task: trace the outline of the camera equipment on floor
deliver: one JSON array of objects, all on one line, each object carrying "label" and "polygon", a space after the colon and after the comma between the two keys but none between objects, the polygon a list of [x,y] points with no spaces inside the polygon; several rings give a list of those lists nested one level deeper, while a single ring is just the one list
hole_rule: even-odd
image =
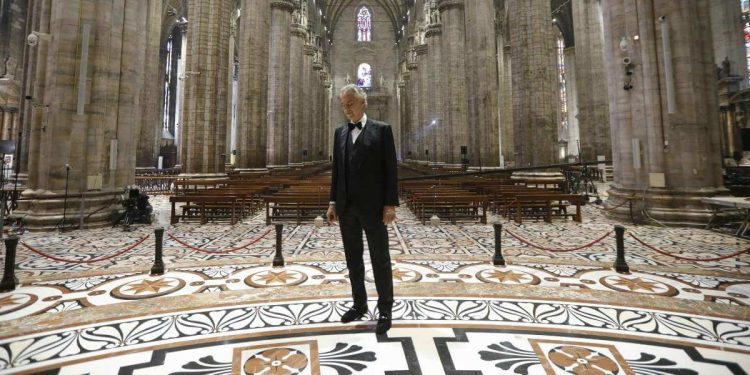
[{"label": "camera equipment on floor", "polygon": [[151,216],[153,209],[149,202],[149,196],[135,188],[128,189],[128,190],[121,203],[124,209],[124,212],[122,212],[112,226],[114,227],[121,223],[126,227],[136,223],[151,224]]}]

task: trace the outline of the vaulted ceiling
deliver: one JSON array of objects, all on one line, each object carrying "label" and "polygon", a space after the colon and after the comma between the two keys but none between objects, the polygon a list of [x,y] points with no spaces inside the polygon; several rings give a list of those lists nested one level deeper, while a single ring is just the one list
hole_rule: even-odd
[{"label": "vaulted ceiling", "polygon": [[[320,6],[324,13],[326,23],[334,30],[338,22],[342,16],[349,17],[344,12],[348,6],[361,4],[363,0],[314,0]],[[386,11],[387,15],[393,24],[394,30],[398,30],[400,28],[402,17],[404,17],[407,8],[414,3],[414,0],[369,0],[370,3],[377,3]]]}]

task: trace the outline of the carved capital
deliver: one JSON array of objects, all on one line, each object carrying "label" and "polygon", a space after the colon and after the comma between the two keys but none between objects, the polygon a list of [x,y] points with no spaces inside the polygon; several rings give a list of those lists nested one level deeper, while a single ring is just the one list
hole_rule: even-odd
[{"label": "carved capital", "polygon": [[431,24],[427,26],[425,33],[425,37],[428,38],[435,36],[438,36],[442,34],[442,28],[441,24]]},{"label": "carved capital", "polygon": [[291,13],[292,12],[296,9],[297,9],[297,2],[296,2],[292,0],[273,0],[270,5],[272,9],[279,9],[287,11]]},{"label": "carved capital", "polygon": [[463,8],[464,6],[464,0],[438,0],[438,10],[441,12],[453,8]]},{"label": "carved capital", "polygon": [[316,48],[315,47],[311,45],[305,44],[303,47],[303,51],[304,55],[309,56],[314,56],[316,52]]},{"label": "carved capital", "polygon": [[307,38],[307,30],[305,26],[301,24],[296,23],[292,23],[290,26],[290,32],[292,36],[300,37],[303,38]]},{"label": "carved capital", "polygon": [[415,47],[415,51],[417,56],[427,54],[428,50],[428,48],[427,44],[421,44],[416,46]]}]

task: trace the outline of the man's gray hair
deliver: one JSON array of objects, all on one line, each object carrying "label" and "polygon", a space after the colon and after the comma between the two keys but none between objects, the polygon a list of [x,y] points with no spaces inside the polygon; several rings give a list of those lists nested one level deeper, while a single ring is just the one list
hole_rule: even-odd
[{"label": "man's gray hair", "polygon": [[352,92],[356,98],[361,99],[365,102],[366,105],[367,101],[367,95],[365,91],[361,88],[355,84],[348,84],[341,88],[339,95],[339,97],[343,97],[346,93]]}]

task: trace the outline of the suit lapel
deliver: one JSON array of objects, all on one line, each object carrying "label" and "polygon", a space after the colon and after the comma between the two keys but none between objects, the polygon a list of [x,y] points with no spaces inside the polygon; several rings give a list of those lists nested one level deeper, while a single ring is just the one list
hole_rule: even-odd
[{"label": "suit lapel", "polygon": [[343,160],[345,164],[347,162],[346,157],[347,137],[348,139],[349,130],[347,126],[343,126],[341,131],[339,135],[340,156],[340,160]]}]

